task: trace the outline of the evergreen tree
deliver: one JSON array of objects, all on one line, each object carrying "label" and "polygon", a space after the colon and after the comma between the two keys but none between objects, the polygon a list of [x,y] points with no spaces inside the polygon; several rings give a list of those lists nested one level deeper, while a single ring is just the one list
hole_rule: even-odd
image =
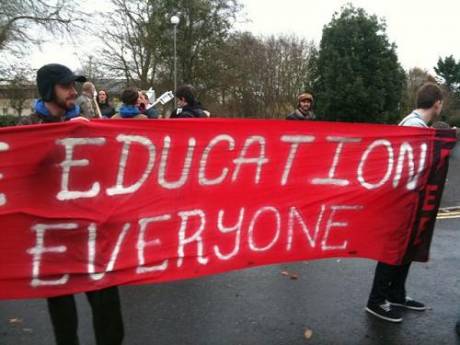
[{"label": "evergreen tree", "polygon": [[444,80],[445,84],[449,91],[457,93],[460,91],[460,61],[457,62],[453,56],[449,56],[444,58],[445,59],[439,58],[436,68],[434,67],[436,73]]},{"label": "evergreen tree", "polygon": [[445,90],[444,95],[442,117],[443,119],[452,125],[459,126],[460,122],[460,60],[457,61],[452,55],[444,58],[439,58],[437,64],[434,68],[437,75],[437,78],[440,82]]},{"label": "evergreen tree", "polygon": [[393,122],[399,119],[401,94],[405,81],[405,73],[398,61],[395,44],[390,44],[386,35],[386,29],[385,22],[380,20],[375,16],[370,16],[362,9],[348,5],[343,8],[341,13],[335,13],[331,22],[324,27],[317,62],[317,80],[315,84],[315,90],[317,97],[317,112],[323,120],[362,122]]}]

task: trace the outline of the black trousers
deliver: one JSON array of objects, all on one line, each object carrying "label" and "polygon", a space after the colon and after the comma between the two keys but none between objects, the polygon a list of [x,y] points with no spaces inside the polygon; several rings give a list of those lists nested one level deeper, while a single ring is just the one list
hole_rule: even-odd
[{"label": "black trousers", "polygon": [[[119,295],[117,286],[104,289],[85,293],[92,309],[93,324],[97,345],[118,345],[122,344],[124,333]],[[78,318],[74,295],[65,295],[47,299],[49,311],[57,345],[79,345],[79,341],[77,332],[78,326]]]},{"label": "black trousers", "polygon": [[379,262],[376,267],[372,289],[369,298],[369,303],[372,304],[374,303],[379,304],[384,303],[386,299],[395,302],[401,302],[405,301],[406,295],[405,285],[410,267],[410,263],[402,265],[391,265]]}]

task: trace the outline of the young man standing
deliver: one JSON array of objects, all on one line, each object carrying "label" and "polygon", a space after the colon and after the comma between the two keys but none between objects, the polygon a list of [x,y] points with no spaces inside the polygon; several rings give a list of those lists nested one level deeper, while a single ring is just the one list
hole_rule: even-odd
[{"label": "young man standing", "polygon": [[[75,82],[86,82],[86,77],[78,76],[65,66],[58,64],[49,64],[40,68],[37,72],[37,87],[41,98],[35,103],[35,113],[31,115],[29,123],[52,123],[75,119],[85,119],[80,116],[79,108],[75,103],[77,96],[77,92],[75,88]],[[92,308],[93,322],[97,345],[121,345],[124,334],[119,296],[117,286],[85,293]],[[80,345],[77,333],[78,319],[75,301],[73,294],[48,298],[47,302],[57,345]]]},{"label": "young man standing", "polygon": [[121,98],[122,104],[119,109],[117,114],[111,117],[111,119],[149,119],[146,115],[142,114],[138,106],[139,102],[138,103],[139,97],[139,92],[137,88],[133,87],[129,87],[122,91]]},{"label": "young man standing", "polygon": [[[423,311],[427,309],[423,303],[416,301],[406,295],[405,285],[411,262],[400,265],[391,265],[379,262],[376,268],[372,289],[365,310],[372,315],[384,320],[391,322],[402,322],[402,316],[401,309],[406,309],[418,311]],[[442,109],[442,91],[437,85],[430,83],[426,83],[417,91],[416,108],[399,123],[400,126],[428,127],[428,123],[436,121],[440,114]]]}]

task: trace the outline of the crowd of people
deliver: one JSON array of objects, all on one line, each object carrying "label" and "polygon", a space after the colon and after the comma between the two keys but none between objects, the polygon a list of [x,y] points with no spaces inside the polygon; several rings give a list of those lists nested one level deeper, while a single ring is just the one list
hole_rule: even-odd
[{"label": "crowd of people", "polygon": [[[83,76],[75,75],[68,67],[58,64],[48,64],[39,69],[37,73],[37,85],[40,97],[35,106],[35,111],[28,123],[48,123],[79,119],[107,118],[114,119],[156,119],[162,117],[151,103],[147,93],[131,86],[121,93],[121,106],[116,110],[112,104],[106,90],[96,91],[94,85]],[[407,296],[405,286],[411,264],[391,265],[378,262],[371,291],[365,310],[371,315],[386,321],[398,323],[403,321],[402,310],[425,311],[426,305]],[[111,287],[86,293],[87,297],[92,309],[94,329],[98,345],[122,345],[124,334],[118,287]],[[57,345],[79,345],[77,332],[78,318],[73,295],[48,298],[48,306]],[[402,120],[399,125],[406,126],[426,127],[437,119],[441,113],[443,102],[442,92],[437,85],[429,83],[422,86],[418,92],[416,109]],[[206,118],[211,115],[196,98],[194,89],[189,85],[184,85],[175,90],[177,108],[172,111],[170,118]],[[314,100],[312,93],[303,92],[298,96],[296,109],[287,116],[287,120],[316,120],[313,110]],[[74,82],[82,82],[82,93],[78,98]],[[456,331],[460,335],[460,320],[456,325]]]},{"label": "crowd of people", "polygon": [[[40,95],[34,106],[34,111],[32,115],[21,120],[20,125],[61,121],[60,116],[48,118],[50,111],[44,103],[48,102],[51,108],[56,100],[52,98],[55,92],[47,89],[56,85],[69,87],[67,98],[68,103],[59,105],[64,111],[64,120],[79,118],[92,119],[143,119],[209,117],[210,113],[201,104],[197,99],[195,89],[190,85],[179,86],[176,91],[177,107],[167,116],[160,114],[151,101],[147,92],[134,87],[129,87],[123,90],[120,96],[121,106],[115,107],[111,100],[107,90],[103,89],[97,91],[95,85],[81,76],[71,82],[82,82],[81,93],[78,97],[75,86],[70,87],[67,79],[72,72],[65,66],[58,64],[49,64],[42,67],[37,74],[37,83]],[[45,89],[49,94],[41,93]]]}]

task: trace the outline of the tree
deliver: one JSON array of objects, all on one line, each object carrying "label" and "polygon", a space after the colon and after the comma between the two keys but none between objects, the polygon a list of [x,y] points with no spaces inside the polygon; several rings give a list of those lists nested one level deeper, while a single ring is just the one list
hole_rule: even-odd
[{"label": "tree", "polygon": [[310,61],[316,48],[312,42],[293,36],[285,36],[255,37],[250,32],[232,34],[226,45],[220,52],[222,66],[219,73],[219,93],[213,97],[221,100],[225,113],[235,116],[245,116],[269,118],[284,118],[292,109],[295,105],[298,93],[303,90],[306,82],[310,80]]},{"label": "tree", "polygon": [[112,0],[113,10],[109,15],[103,13],[102,27],[97,29],[97,35],[102,41],[102,47],[99,55],[101,59],[95,62],[108,71],[108,76],[121,77],[125,79],[128,85],[137,80],[142,88],[151,85],[156,78],[161,52],[161,30],[165,28],[167,18],[161,9],[159,2],[147,0],[133,2],[125,0]]},{"label": "tree", "polygon": [[460,93],[460,61],[457,62],[452,55],[443,59],[439,57],[437,64],[434,69],[438,76],[441,77],[449,91],[456,93]]},{"label": "tree", "polygon": [[401,106],[402,114],[407,114],[416,107],[416,94],[418,90],[423,84],[427,82],[436,83],[436,79],[430,74],[425,70],[416,67],[409,70],[406,76],[406,82],[402,94]]},{"label": "tree", "polygon": [[260,115],[263,106],[262,93],[262,74],[266,72],[262,65],[257,65],[265,62],[264,46],[263,42],[255,37],[251,33],[246,32],[232,34],[225,46],[221,51],[220,58],[221,66],[219,74],[219,83],[218,94],[211,96],[221,104],[220,115],[228,115],[233,117],[242,116],[249,116],[254,117]]},{"label": "tree", "polygon": [[26,43],[39,43],[40,39],[37,33],[37,27],[52,33],[61,32],[70,28],[69,24],[71,23],[76,13],[72,0],[0,0],[0,51],[9,48],[14,50]]},{"label": "tree", "polygon": [[451,124],[456,126],[460,125],[460,60],[458,61],[451,55],[443,59],[439,58],[437,64],[434,68],[439,80],[442,84],[445,91],[443,105],[442,118]]},{"label": "tree", "polygon": [[104,43],[101,55],[104,59],[103,65],[115,75],[122,76],[129,82],[135,81],[142,88],[147,87],[162,80],[167,81],[166,86],[171,89],[173,77],[173,27],[169,20],[172,15],[178,15],[180,19],[177,29],[178,83],[192,83],[200,89],[211,87],[215,76],[216,57],[231,29],[237,13],[240,7],[236,0],[165,0],[161,1],[149,0],[134,1],[122,0],[111,0],[115,8],[110,16],[105,15],[104,27],[100,35]]},{"label": "tree", "polygon": [[256,37],[248,32],[236,32],[231,35],[224,46],[220,51],[215,63],[218,63],[218,72],[215,76],[216,87],[206,93],[205,102],[218,111],[219,115],[259,117],[268,118],[284,118],[287,112],[292,110],[295,103],[296,96],[303,88],[305,81],[309,79],[309,71],[308,67],[312,52],[315,48],[313,43],[294,36],[282,36]]},{"label": "tree", "polygon": [[[216,73],[218,73],[216,61],[218,57],[219,51],[224,45],[225,41],[228,37],[241,7],[237,0],[168,0],[166,6],[169,13],[179,13],[181,20],[177,28],[178,52],[179,72],[180,80],[184,83],[192,83],[198,85],[202,83],[206,83]],[[165,45],[170,48],[164,50],[168,56],[172,56],[172,46],[170,42]],[[171,35],[167,36],[164,41],[171,42]]]},{"label": "tree", "polygon": [[9,96],[9,103],[11,108],[15,110],[18,116],[21,117],[24,109],[28,106],[31,106],[31,104],[27,104],[30,97],[29,93],[30,91],[30,83],[27,83],[21,75],[17,75],[11,82],[8,86]]},{"label": "tree", "polygon": [[94,65],[101,66],[113,76],[126,79],[130,83],[142,88],[147,88],[153,85],[157,90],[167,90],[173,88],[173,25],[169,22],[172,14],[179,15],[180,21],[177,27],[177,49],[178,83],[190,83],[197,89],[198,97],[214,114],[236,116],[253,116],[269,118],[283,117],[291,110],[296,101],[296,96],[310,80],[312,56],[317,52],[314,43],[292,36],[286,36],[259,38],[247,33],[231,32],[237,14],[241,7],[237,1],[217,0],[165,0],[161,1],[145,0],[134,2],[126,0],[111,0],[115,10],[105,18],[100,36],[104,43],[101,54],[94,54],[103,58],[102,62],[95,61]]},{"label": "tree", "polygon": [[96,83],[100,80],[105,79],[106,75],[106,72],[103,67],[97,59],[92,55],[88,55],[80,60],[81,67],[74,72],[78,74],[83,75],[90,81]]},{"label": "tree", "polygon": [[370,16],[362,9],[348,5],[343,7],[341,13],[335,13],[330,23],[324,27],[317,62],[317,68],[318,78],[315,84],[315,91],[317,98],[317,111],[322,119],[340,121],[373,122],[390,122],[399,117],[401,93],[404,83],[405,74],[398,61],[395,45],[389,43],[385,32],[386,28],[385,22],[380,20],[375,16]]},{"label": "tree", "polygon": [[24,109],[32,107],[32,101],[37,95],[36,87],[32,81],[34,78],[35,74],[29,65],[11,65],[9,66],[4,66],[0,67],[0,74],[2,77],[0,78],[1,90],[3,98],[7,100],[6,105],[14,110],[17,116],[21,117]]}]

